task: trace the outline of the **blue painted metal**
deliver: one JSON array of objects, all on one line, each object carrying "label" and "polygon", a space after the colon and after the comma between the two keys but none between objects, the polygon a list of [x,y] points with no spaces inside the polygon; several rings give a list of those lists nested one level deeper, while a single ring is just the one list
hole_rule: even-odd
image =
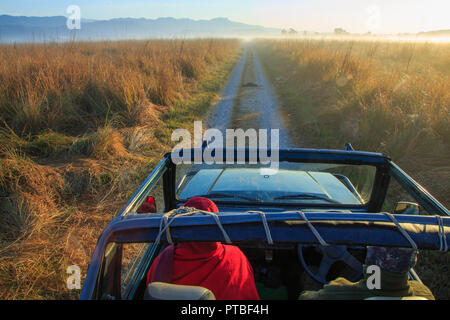
[{"label": "blue painted metal", "polygon": [[[279,161],[289,161],[296,162],[300,161],[309,162],[349,163],[356,164],[368,164],[366,165],[387,164],[388,158],[379,153],[356,151],[339,150],[319,149],[298,149],[293,148],[289,149],[279,149]],[[181,158],[185,152],[190,153],[190,159],[193,164],[194,160],[194,155],[197,153],[203,154],[204,149],[200,148],[193,148],[191,149],[174,150],[173,152],[180,155]],[[245,162],[251,160],[250,152],[255,152],[255,149],[243,148],[245,149],[234,149],[233,151],[234,159],[237,159],[237,155],[240,154],[244,155]],[[267,152],[270,156],[272,151],[269,149],[256,149],[257,161],[260,161],[260,153],[264,153]],[[222,152],[223,159],[226,159],[227,149],[215,149],[216,153]],[[170,157],[171,153],[167,153],[166,156]]]},{"label": "blue painted metal", "polygon": [[[304,212],[310,222],[320,221],[324,222],[341,221],[349,224],[315,223],[315,228],[329,244],[361,245],[396,246],[410,247],[409,243],[384,214],[316,212]],[[105,248],[108,242],[117,242],[121,243],[150,242],[154,241],[159,233],[160,215],[148,215],[142,216],[134,215],[109,225],[101,236],[94,253],[81,296],[82,299],[89,299],[95,284]],[[273,240],[277,243],[291,243],[318,244],[317,240],[304,223],[293,223],[303,221],[298,213],[291,212],[285,213],[267,213],[266,218],[269,223]],[[224,239],[212,216],[194,216],[190,217],[178,217],[171,226],[171,234],[173,239],[178,242],[189,241],[220,241]],[[236,242],[252,242],[265,243],[266,237],[259,214],[244,214],[222,213],[219,218],[231,239]],[[409,233],[420,249],[436,250],[440,248],[438,233],[420,232],[422,233]],[[395,215],[399,223],[409,223],[423,225],[437,225],[437,217],[429,216]],[[450,228],[450,217],[443,217],[443,226]],[[355,222],[385,222],[381,225],[357,223]],[[450,247],[450,236],[447,236],[447,242]]]},{"label": "blue painted metal", "polygon": [[[321,221],[378,222],[392,222],[384,213],[357,213],[353,212],[349,213],[345,212],[315,211],[302,210],[309,221]],[[138,215],[130,215],[120,221],[114,223],[114,230],[129,229],[144,223],[149,228],[159,228],[162,214],[152,214]],[[226,211],[219,213],[218,216],[223,224],[241,224],[261,222],[261,217],[255,213]],[[208,225],[216,225],[214,218],[208,215],[183,216],[175,219],[171,226],[174,227],[184,227]],[[437,225],[437,220],[436,216],[404,215],[394,215],[399,223],[408,223],[426,225]],[[266,218],[269,222],[301,220],[298,210],[266,213]],[[450,227],[450,217],[442,217],[445,226]]]}]

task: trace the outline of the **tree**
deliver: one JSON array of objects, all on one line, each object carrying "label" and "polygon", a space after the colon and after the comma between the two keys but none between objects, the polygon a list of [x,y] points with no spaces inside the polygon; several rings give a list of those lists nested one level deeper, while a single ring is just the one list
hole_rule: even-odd
[{"label": "tree", "polygon": [[335,28],[334,31],[335,34],[339,34],[340,35],[344,34],[348,34],[348,32],[342,28]]}]

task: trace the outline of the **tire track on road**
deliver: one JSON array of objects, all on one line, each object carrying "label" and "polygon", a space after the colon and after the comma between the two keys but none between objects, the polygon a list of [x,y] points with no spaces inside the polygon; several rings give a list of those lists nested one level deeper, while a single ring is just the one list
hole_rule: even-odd
[{"label": "tire track on road", "polygon": [[233,71],[222,93],[221,98],[214,107],[208,122],[208,127],[219,129],[225,137],[226,128],[232,129],[241,128],[245,130],[252,128],[256,130],[261,129],[279,129],[279,142],[280,148],[292,148],[291,140],[280,113],[277,100],[269,81],[264,73],[256,51],[249,45],[244,48],[244,52],[240,60]]}]

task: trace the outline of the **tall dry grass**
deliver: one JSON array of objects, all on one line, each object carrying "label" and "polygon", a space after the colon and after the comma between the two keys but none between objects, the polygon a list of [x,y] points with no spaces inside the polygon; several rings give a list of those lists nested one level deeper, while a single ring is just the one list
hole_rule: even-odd
[{"label": "tall dry grass", "polygon": [[[450,86],[450,43],[442,43],[320,40],[265,40],[257,42],[257,46],[265,68],[275,85],[291,133],[297,145],[343,149],[345,142],[351,142],[355,149],[387,154],[445,205],[450,208]],[[448,281],[448,258],[429,253],[425,269],[426,279],[439,297],[448,299],[450,295],[450,286],[441,284]],[[439,269],[447,264],[444,270]]]},{"label": "tall dry grass", "polygon": [[2,87],[0,94],[0,113],[2,117],[17,134],[36,134],[46,130],[62,131],[77,134],[84,131],[89,127],[96,127],[107,119],[123,125],[133,125],[142,120],[140,115],[147,104],[169,105],[189,94],[192,85],[202,78],[209,66],[222,62],[236,48],[236,44],[223,40],[169,41],[160,41],[134,42],[130,41],[118,42],[57,44],[39,45],[5,45],[0,48],[0,80]]},{"label": "tall dry grass", "polygon": [[79,291],[68,291],[65,284],[67,266],[74,264],[80,266],[84,275],[98,236],[109,221],[132,194],[161,156],[170,146],[167,136],[172,126],[190,126],[191,120],[201,117],[216,97],[239,53],[240,42],[232,40],[172,40],[6,45],[0,46],[0,299],[30,299],[77,298]]},{"label": "tall dry grass", "polygon": [[[435,171],[439,166],[447,170],[450,157],[450,44],[410,43],[314,40],[306,41],[292,41],[280,40],[259,42],[260,53],[267,69],[274,79],[285,113],[289,115],[294,134],[300,144],[315,144],[323,147],[342,148],[345,142],[351,142],[358,150],[377,151],[386,153],[396,161],[405,163],[412,170],[431,165]],[[449,195],[440,191],[440,199],[449,206],[450,202]]]}]

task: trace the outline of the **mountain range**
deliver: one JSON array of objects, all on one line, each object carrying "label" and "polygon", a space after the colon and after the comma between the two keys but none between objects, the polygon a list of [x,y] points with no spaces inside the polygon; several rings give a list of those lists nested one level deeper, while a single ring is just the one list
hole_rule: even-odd
[{"label": "mountain range", "polygon": [[0,42],[33,42],[79,40],[107,40],[130,39],[173,38],[212,37],[249,37],[279,35],[281,30],[231,21],[226,18],[217,18],[209,20],[201,20],[166,18],[151,19],[139,18],[120,18],[108,20],[81,20],[81,30],[68,30],[67,25],[67,18],[63,16],[45,17],[32,17],[0,15]]}]

